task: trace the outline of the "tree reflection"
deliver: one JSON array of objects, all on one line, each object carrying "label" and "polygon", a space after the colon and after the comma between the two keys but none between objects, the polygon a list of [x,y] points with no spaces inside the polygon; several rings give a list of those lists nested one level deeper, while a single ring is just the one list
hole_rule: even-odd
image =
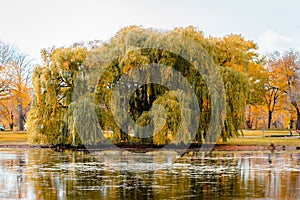
[{"label": "tree reflection", "polygon": [[0,151],[0,198],[5,199],[111,199],[167,199],[172,198],[176,199],[185,198],[206,199],[253,198],[300,199],[300,173],[299,166],[300,154],[291,152],[213,152],[207,155],[201,152],[194,152],[187,154],[183,157],[176,159],[176,152],[163,151],[144,154],[138,153],[134,154],[123,151],[113,151],[90,153],[82,151],[68,151],[58,152],[47,149],[37,149],[28,151],[14,150]]}]

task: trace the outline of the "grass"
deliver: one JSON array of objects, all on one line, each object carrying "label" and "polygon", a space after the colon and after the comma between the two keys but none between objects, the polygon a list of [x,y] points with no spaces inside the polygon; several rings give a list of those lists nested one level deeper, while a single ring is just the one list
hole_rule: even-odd
[{"label": "grass", "polygon": [[[231,138],[226,142],[220,142],[220,144],[239,145],[249,145],[264,146],[268,146],[272,143],[277,146],[295,146],[300,147],[300,138],[286,137],[269,137],[267,136],[274,135],[289,135],[289,131],[287,130],[265,130],[264,133],[264,138],[262,135],[262,130],[243,130],[244,136],[242,136]],[[0,130],[0,145],[12,145],[16,144],[20,145],[24,144],[28,144],[28,133],[25,131],[5,131],[1,132]],[[296,135],[294,131],[293,133],[295,135]]]},{"label": "grass", "polygon": [[[262,137],[264,135],[264,136],[277,135],[289,135],[289,130],[264,130],[264,134],[263,131],[261,130],[243,130],[244,136],[248,137],[249,136],[258,136]],[[295,135],[296,135],[294,131],[293,133]]]},{"label": "grass", "polygon": [[10,145],[17,144],[28,144],[28,133],[25,131],[1,131],[0,134],[0,145],[4,145],[6,144]]},{"label": "grass", "polygon": [[[268,146],[272,143],[276,146],[300,146],[300,138],[294,137],[269,137],[267,136],[276,135],[289,135],[289,130],[265,130],[264,132],[264,136],[263,138],[262,130],[243,130],[244,134],[244,136],[242,136],[231,138],[226,142],[220,142],[221,144],[240,145],[249,145],[264,146]],[[293,132],[294,136],[296,136],[295,132]]]}]

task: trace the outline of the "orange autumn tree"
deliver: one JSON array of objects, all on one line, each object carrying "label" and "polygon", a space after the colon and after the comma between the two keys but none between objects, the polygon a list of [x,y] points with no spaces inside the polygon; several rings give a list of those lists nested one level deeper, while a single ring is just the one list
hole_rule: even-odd
[{"label": "orange autumn tree", "polygon": [[[264,107],[265,103],[263,98],[265,93],[265,86],[268,80],[268,74],[264,66],[265,61],[264,57],[261,58],[256,51],[257,51],[258,47],[254,42],[249,40],[245,40],[241,35],[231,34],[225,36],[221,38],[212,37],[208,38],[208,44],[212,56],[213,56],[215,63],[223,68],[228,68],[240,74],[245,83],[244,87],[248,88],[248,98],[242,98],[244,102],[237,101],[235,105],[228,105],[227,108],[232,110],[236,110],[232,107],[240,105],[240,110],[244,109],[246,105],[246,113],[245,120],[247,128],[251,128],[261,123],[260,121],[264,120],[264,112],[257,112]],[[243,94],[242,89],[237,87],[235,95],[228,93],[227,96],[233,98],[240,98]],[[236,114],[235,121],[239,118],[243,119],[243,114]]]},{"label": "orange autumn tree", "polygon": [[266,63],[266,67],[268,71],[268,79],[267,83],[265,87],[266,91],[265,96],[265,101],[268,118],[267,128],[270,129],[272,126],[274,116],[273,115],[277,113],[277,114],[281,112],[286,109],[286,82],[284,79],[282,68],[278,62],[277,57],[278,56],[279,56],[278,52],[276,52],[271,55],[268,58]]},{"label": "orange autumn tree", "polygon": [[[290,110],[289,105],[292,109],[291,115],[296,115],[296,128],[300,130],[300,85],[300,55],[298,51],[290,50],[282,53],[275,52],[270,56],[269,61],[269,70],[272,74],[273,79],[275,80],[277,85],[273,86],[273,90],[277,91],[277,97],[276,94],[273,98],[274,103],[276,103],[282,106],[285,105],[283,108],[286,110]],[[281,98],[278,97],[279,94]]]},{"label": "orange autumn tree", "polygon": [[0,69],[1,73],[0,82],[0,124],[1,124],[12,129],[16,126],[18,126],[20,130],[24,130],[24,125],[26,122],[26,115],[29,109],[31,99],[30,94],[32,61],[26,56],[17,51],[14,47],[0,41]]}]

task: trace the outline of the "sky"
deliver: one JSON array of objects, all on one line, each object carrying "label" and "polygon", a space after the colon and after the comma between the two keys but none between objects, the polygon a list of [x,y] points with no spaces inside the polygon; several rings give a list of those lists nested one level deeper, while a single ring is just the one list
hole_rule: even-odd
[{"label": "sky", "polygon": [[110,38],[120,29],[125,26],[132,25],[140,25],[145,28],[151,28],[169,30],[176,27],[195,26],[202,30],[206,36],[214,36],[221,37],[228,34],[242,34],[246,40],[252,40],[257,43],[261,54],[271,53],[276,50],[282,51],[290,49],[300,50],[300,1],[296,0],[178,0],[56,0],[47,1],[42,0],[0,0],[0,40],[16,46],[19,50],[38,62],[41,62],[40,55],[40,50],[43,48],[67,46],[80,41],[85,41],[96,40],[106,41]]}]

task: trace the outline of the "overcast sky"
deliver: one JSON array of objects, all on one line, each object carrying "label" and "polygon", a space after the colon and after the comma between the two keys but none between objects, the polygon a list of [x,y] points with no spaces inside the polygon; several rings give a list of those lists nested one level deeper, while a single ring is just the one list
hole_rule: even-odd
[{"label": "overcast sky", "polygon": [[258,44],[261,53],[270,52],[276,50],[286,50],[291,48],[300,50],[300,1],[296,0],[109,0],[105,1],[97,0],[53,0],[49,1],[37,0],[0,0],[0,40],[13,44],[21,50],[36,60],[40,58],[40,49],[50,47],[54,45],[58,47],[80,41],[87,41],[96,39],[104,41],[113,36],[120,28],[130,25],[141,25],[146,28],[169,29],[191,25],[196,26],[206,34],[204,35],[221,36],[232,33],[242,34],[247,40],[252,40]]}]

